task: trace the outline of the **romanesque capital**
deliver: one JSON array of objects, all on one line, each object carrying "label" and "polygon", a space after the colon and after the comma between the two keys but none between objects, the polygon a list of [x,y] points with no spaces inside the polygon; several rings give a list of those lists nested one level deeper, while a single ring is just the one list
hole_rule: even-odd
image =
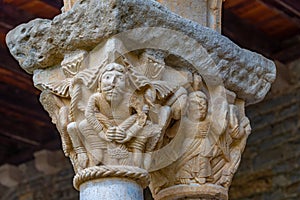
[{"label": "romanesque capital", "polygon": [[99,181],[111,178],[127,179],[143,187],[149,186],[155,199],[178,199],[183,198],[220,199],[224,200],[228,198],[228,188],[240,162],[247,138],[251,132],[250,123],[244,112],[245,106],[261,101],[268,91],[275,78],[275,68],[274,63],[260,55],[241,48],[217,32],[174,14],[154,0],[78,0],[71,9],[50,20],[37,19],[17,27],[8,34],[6,40],[11,53],[17,59],[24,70],[32,74],[35,87],[41,90],[40,101],[59,131],[65,156],[70,158],[75,172],[74,187],[80,191],[84,189],[90,181]]}]

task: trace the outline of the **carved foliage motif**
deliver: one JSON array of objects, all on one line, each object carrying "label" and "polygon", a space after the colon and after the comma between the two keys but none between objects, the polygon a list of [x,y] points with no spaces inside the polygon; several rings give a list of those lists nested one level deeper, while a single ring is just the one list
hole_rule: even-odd
[{"label": "carved foliage motif", "polygon": [[65,155],[69,157],[74,167],[75,172],[79,172],[89,167],[114,165],[121,166],[132,166],[145,169],[150,173],[151,181],[150,187],[154,194],[158,194],[160,190],[177,185],[205,184],[209,183],[228,188],[233,175],[238,167],[247,137],[250,133],[250,124],[244,113],[244,101],[237,99],[234,93],[227,90],[221,85],[213,86],[207,85],[206,78],[196,71],[187,66],[176,66],[167,65],[158,53],[149,49],[121,54],[115,48],[113,51],[103,47],[90,52],[78,51],[66,54],[60,66],[35,72],[34,78],[36,86],[43,91],[40,100],[59,130]]}]

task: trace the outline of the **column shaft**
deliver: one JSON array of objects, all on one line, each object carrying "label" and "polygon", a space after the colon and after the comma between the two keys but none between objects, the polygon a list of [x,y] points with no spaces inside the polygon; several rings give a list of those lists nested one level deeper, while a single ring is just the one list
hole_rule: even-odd
[{"label": "column shaft", "polygon": [[98,179],[90,181],[83,183],[80,187],[80,200],[121,200],[119,199],[126,200],[143,200],[143,188],[133,181],[123,178],[104,178],[102,179]]}]

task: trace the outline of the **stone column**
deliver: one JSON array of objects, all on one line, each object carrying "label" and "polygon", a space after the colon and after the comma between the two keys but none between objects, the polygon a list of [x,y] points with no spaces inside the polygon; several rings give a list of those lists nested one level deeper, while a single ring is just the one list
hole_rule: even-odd
[{"label": "stone column", "polygon": [[78,0],[66,0],[62,1],[64,2],[64,7],[63,11],[66,12],[70,10],[76,2]]},{"label": "stone column", "polygon": [[42,91],[40,101],[56,125],[61,136],[64,154],[71,159],[75,172],[74,187],[80,191],[81,199],[127,199],[142,199],[142,188],[149,186],[155,199],[178,199],[183,198],[220,199],[224,200],[228,198],[228,191],[232,178],[238,167],[247,138],[251,131],[249,120],[245,115],[244,109],[246,105],[262,101],[275,77],[275,68],[274,63],[260,55],[240,48],[219,33],[173,13],[154,0],[107,0],[103,1],[79,0],[70,10],[59,15],[53,21],[37,19],[16,28],[7,35],[6,41],[11,53],[19,62],[22,68],[33,75],[34,86]]},{"label": "stone column", "polygon": [[204,26],[206,26],[221,33],[221,22],[222,2],[225,0],[184,0],[186,1],[178,0],[156,0],[159,2],[163,5],[170,9],[173,12],[185,18],[189,19],[198,23]]},{"label": "stone column", "polygon": [[83,200],[98,200],[102,199],[107,200],[118,200],[122,199],[127,200],[142,200],[143,198],[143,191],[142,187],[135,182],[129,179],[119,178],[102,178],[83,183],[80,187],[80,199]]}]

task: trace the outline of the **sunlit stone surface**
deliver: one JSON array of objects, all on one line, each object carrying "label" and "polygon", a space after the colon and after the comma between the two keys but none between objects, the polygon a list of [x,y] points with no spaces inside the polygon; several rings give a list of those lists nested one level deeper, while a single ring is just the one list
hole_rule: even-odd
[{"label": "sunlit stone surface", "polygon": [[81,199],[99,198],[108,199],[118,199],[121,194],[130,199],[141,199],[141,189],[149,185],[155,199],[201,198],[206,199],[228,199],[227,194],[232,178],[238,167],[247,138],[251,131],[250,123],[244,112],[245,105],[255,103],[263,99],[275,78],[275,68],[274,63],[260,55],[240,48],[218,32],[176,15],[156,1],[128,0],[111,0],[103,1],[81,0],[52,20],[37,19],[16,28],[9,33],[6,40],[11,53],[19,62],[23,69],[32,74],[35,86],[42,91],[40,101],[49,114],[60,133],[64,155],[70,158],[76,174],[74,178],[74,187],[80,191]]}]

